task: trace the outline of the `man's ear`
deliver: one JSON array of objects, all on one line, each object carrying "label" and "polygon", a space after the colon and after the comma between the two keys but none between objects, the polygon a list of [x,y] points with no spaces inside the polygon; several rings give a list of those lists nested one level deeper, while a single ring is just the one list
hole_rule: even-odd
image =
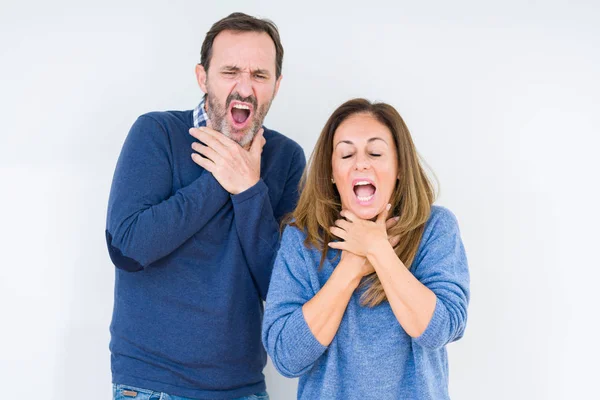
[{"label": "man's ear", "polygon": [[195,67],[195,72],[198,84],[201,89],[204,93],[207,93],[207,89],[206,85],[207,75],[206,71],[203,65],[199,64],[198,63]]},{"label": "man's ear", "polygon": [[277,95],[279,88],[280,83],[283,77],[283,75],[280,75],[276,82],[275,87],[274,93],[273,95],[273,99]]}]

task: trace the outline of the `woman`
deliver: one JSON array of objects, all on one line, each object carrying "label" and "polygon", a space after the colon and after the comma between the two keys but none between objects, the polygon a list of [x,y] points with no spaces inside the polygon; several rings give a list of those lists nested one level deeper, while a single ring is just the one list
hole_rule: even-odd
[{"label": "woman", "polygon": [[[465,328],[469,295],[469,277],[466,258],[455,216],[446,209],[432,205],[434,198],[433,190],[421,166],[409,132],[398,112],[390,105],[355,98],[340,106],[328,120],[320,136],[303,179],[303,191],[289,225],[284,231],[267,298],[263,327],[263,342],[276,368],[286,377],[299,377],[298,399],[448,399],[448,366],[445,345],[461,337]],[[387,220],[388,214],[397,216]]]}]

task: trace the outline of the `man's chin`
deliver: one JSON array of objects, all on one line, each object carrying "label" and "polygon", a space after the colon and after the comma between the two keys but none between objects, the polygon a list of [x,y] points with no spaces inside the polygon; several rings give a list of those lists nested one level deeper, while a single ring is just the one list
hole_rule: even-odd
[{"label": "man's chin", "polygon": [[244,147],[250,144],[255,135],[255,130],[250,128],[242,131],[237,131],[230,128],[227,132],[226,136],[233,140],[241,146]]},{"label": "man's chin", "polygon": [[248,122],[247,125],[240,129],[239,127],[234,127],[230,120],[226,120],[221,122],[221,131],[224,135],[237,143],[243,147],[248,147],[255,135],[261,127],[262,123],[254,119]]}]

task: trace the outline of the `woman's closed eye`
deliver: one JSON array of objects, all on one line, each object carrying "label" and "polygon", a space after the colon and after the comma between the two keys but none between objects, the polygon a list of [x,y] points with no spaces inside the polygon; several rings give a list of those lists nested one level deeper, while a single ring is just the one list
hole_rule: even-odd
[{"label": "woman's closed eye", "polygon": [[[372,157],[380,157],[383,155],[380,153],[375,153],[373,152],[368,154]],[[347,155],[342,155],[341,159],[346,159],[350,158],[355,155],[353,154],[345,154]]]}]

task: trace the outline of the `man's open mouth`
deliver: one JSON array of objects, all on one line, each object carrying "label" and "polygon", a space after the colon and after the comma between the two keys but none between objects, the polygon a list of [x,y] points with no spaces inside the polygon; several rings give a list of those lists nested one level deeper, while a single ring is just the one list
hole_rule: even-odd
[{"label": "man's open mouth", "polygon": [[233,123],[236,128],[243,128],[250,119],[251,115],[253,111],[253,107],[251,104],[234,101],[230,107],[230,112]]},{"label": "man's open mouth", "polygon": [[372,200],[376,192],[376,187],[373,181],[369,180],[354,180],[353,183],[353,189],[357,199],[361,203],[366,203]]}]

